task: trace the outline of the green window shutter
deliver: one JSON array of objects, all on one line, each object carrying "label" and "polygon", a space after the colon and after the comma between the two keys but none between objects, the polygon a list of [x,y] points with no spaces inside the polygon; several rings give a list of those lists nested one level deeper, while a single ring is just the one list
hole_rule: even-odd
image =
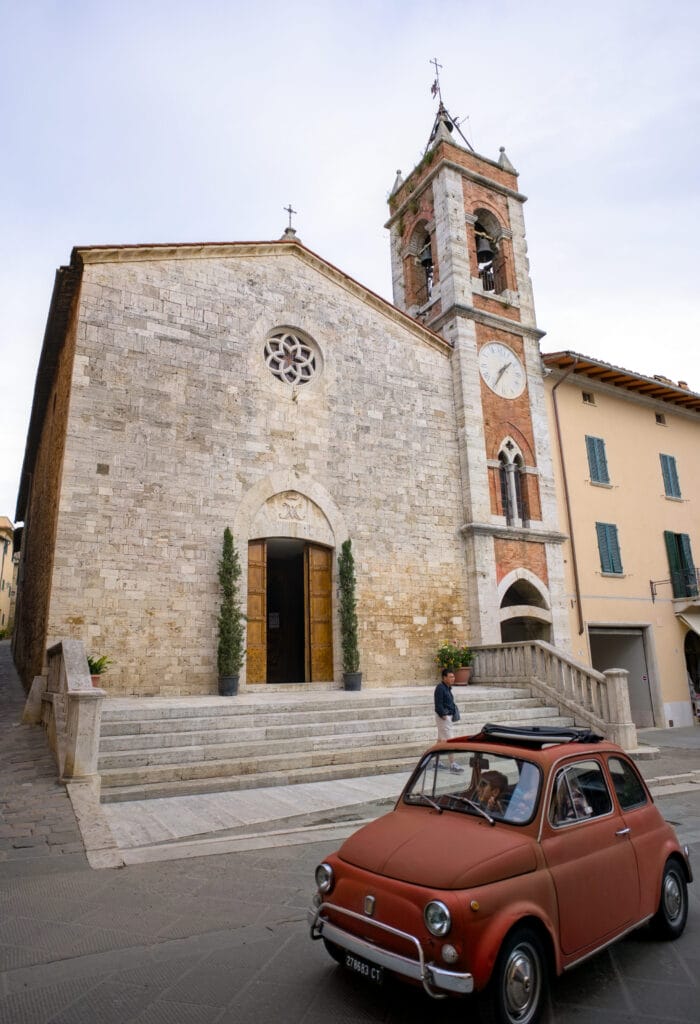
[{"label": "green window shutter", "polygon": [[590,477],[593,482],[602,483],[609,483],[609,476],[606,456],[605,451],[605,443],[604,439],[586,435],[585,438],[588,458]]},{"label": "green window shutter", "polygon": [[677,470],[675,457],[667,455],[661,454],[660,457],[665,494],[670,497],[676,497],[680,498],[681,494]]},{"label": "green window shutter", "polygon": [[689,535],[685,534],[678,534],[678,545],[681,557],[684,592],[683,596],[691,597],[696,596],[698,592],[697,583],[697,577],[691,548]]},{"label": "green window shutter", "polygon": [[616,524],[596,523],[596,531],[602,572],[612,574],[622,574],[623,571]]},{"label": "green window shutter", "polygon": [[670,570],[673,593],[674,597],[680,597],[684,596],[683,578],[680,552],[676,534],[670,531],[664,531],[664,539],[666,547]]}]

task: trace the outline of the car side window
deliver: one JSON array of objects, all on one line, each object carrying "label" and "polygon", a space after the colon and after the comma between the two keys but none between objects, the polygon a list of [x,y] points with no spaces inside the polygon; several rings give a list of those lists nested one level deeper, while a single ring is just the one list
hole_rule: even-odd
[{"label": "car side window", "polygon": [[612,810],[612,799],[601,768],[597,761],[590,760],[568,765],[558,771],[555,779],[549,811],[549,819],[552,825],[556,827],[607,814]]},{"label": "car side window", "polygon": [[622,809],[627,810],[640,806],[648,802],[644,787],[635,770],[629,763],[619,758],[611,758],[607,761],[617,797]]}]

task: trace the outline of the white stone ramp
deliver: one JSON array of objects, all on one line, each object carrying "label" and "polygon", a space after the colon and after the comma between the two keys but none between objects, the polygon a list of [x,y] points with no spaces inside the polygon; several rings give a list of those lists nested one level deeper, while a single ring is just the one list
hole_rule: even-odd
[{"label": "white stone ramp", "polygon": [[121,851],[191,839],[210,839],[234,829],[248,829],[252,831],[312,814],[337,812],[376,801],[387,801],[397,798],[410,774],[404,771],[390,774],[257,789],[103,804],[102,811]]}]

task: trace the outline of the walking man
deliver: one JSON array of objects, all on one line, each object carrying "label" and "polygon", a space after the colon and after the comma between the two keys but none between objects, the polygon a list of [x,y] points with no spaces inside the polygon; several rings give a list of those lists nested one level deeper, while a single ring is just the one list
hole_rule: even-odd
[{"label": "walking man", "polygon": [[[453,734],[453,722],[452,717],[455,713],[456,707],[452,693],[455,677],[454,673],[451,669],[443,668],[441,681],[436,687],[434,693],[434,705],[438,736],[438,741],[445,741],[451,739]],[[454,755],[450,753],[448,757],[450,772],[461,773],[464,769],[454,760]]]}]

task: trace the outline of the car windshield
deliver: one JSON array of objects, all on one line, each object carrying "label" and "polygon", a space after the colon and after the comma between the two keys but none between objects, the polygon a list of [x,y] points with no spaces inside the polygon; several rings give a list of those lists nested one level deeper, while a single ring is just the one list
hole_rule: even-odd
[{"label": "car windshield", "polygon": [[531,820],[536,810],[540,787],[541,771],[534,763],[512,756],[468,749],[454,749],[427,754],[404,794],[404,802],[411,804],[420,804],[437,809],[486,816],[498,821],[523,824]]}]

